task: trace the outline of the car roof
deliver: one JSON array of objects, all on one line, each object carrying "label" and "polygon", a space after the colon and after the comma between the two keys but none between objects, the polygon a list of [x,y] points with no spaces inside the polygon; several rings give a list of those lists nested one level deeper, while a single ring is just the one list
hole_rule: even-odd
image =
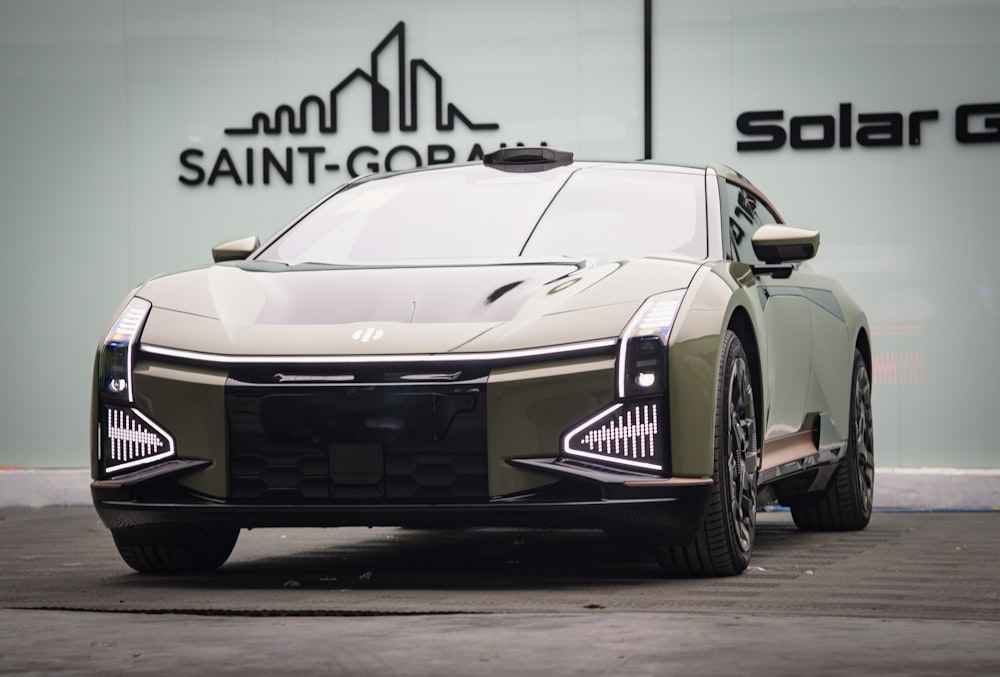
[{"label": "car roof", "polygon": [[[554,167],[548,167],[533,171],[547,171],[560,170],[564,172],[598,168],[625,168],[644,169],[704,175],[706,171],[715,169],[714,165],[701,165],[672,163],[650,160],[574,160]],[[412,174],[446,170],[454,171],[464,169],[470,169],[485,166],[483,161],[473,161],[465,163],[440,164],[397,170],[387,173],[371,173],[360,176],[343,185],[342,188],[354,184]],[[727,174],[738,174],[733,170],[726,168]],[[491,167],[500,171],[506,170],[493,166]]]}]

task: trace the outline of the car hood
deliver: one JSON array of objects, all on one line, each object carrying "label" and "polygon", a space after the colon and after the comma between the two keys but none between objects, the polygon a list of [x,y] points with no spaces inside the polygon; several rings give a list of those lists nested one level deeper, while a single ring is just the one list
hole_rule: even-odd
[{"label": "car hood", "polygon": [[471,264],[435,264],[404,266],[294,266],[248,262],[212,266],[149,280],[136,294],[154,304],[141,337],[141,344],[223,355],[305,355],[432,354],[526,349],[617,337],[640,304],[652,294],[687,287],[699,263],[688,261],[646,258],[614,261],[495,261]]}]

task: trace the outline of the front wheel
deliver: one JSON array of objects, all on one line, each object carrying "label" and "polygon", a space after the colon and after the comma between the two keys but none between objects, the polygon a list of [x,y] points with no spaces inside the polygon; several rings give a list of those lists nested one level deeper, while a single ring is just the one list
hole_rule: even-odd
[{"label": "front wheel", "polygon": [[685,546],[665,545],[657,547],[657,557],[663,571],[671,574],[695,576],[717,576],[738,574],[745,570],[750,560],[755,535],[757,486],[759,459],[755,402],[749,362],[739,337],[733,331],[727,331],[723,344],[717,391],[713,488],[705,520],[691,543]]},{"label": "front wheel", "polygon": [[127,564],[140,573],[165,575],[209,573],[219,568],[228,558],[234,549],[240,529],[211,528],[198,526],[164,528],[143,528],[112,530],[112,535],[120,555]]}]

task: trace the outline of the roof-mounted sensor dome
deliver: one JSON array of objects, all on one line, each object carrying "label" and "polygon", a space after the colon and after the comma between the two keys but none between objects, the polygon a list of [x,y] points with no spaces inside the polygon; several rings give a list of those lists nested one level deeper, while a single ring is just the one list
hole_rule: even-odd
[{"label": "roof-mounted sensor dome", "polygon": [[483,161],[484,165],[503,171],[514,172],[537,172],[571,164],[574,160],[572,151],[549,147],[506,147],[485,155]]}]

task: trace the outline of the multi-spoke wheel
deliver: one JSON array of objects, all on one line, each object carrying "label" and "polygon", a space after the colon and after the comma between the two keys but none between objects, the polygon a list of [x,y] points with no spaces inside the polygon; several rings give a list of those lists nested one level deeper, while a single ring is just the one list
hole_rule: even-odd
[{"label": "multi-spoke wheel", "polygon": [[790,504],[792,515],[797,526],[806,530],[857,530],[865,528],[870,520],[873,502],[874,472],[874,455],[871,400],[871,382],[867,364],[859,351],[855,350],[851,391],[849,437],[846,453],[834,475],[824,491],[814,496],[806,496]]},{"label": "multi-spoke wheel", "polygon": [[712,492],[706,517],[694,540],[686,546],[663,545],[657,548],[657,555],[662,569],[670,573],[686,575],[730,575],[742,572],[749,563],[755,536],[758,458],[757,426],[753,387],[748,360],[739,336],[728,330],[723,345],[717,394],[715,455]]}]

